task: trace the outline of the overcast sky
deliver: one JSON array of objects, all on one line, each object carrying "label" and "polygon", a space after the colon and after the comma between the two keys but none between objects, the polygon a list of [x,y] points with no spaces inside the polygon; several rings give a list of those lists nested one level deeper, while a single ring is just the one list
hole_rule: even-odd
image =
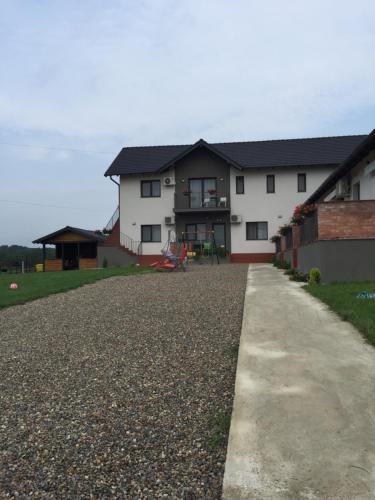
[{"label": "overcast sky", "polygon": [[[200,138],[216,142],[368,133],[375,125],[375,4],[373,0],[256,1],[250,0],[66,0],[59,2],[48,0],[0,0],[0,244],[31,244],[32,240],[66,225],[94,229],[103,227],[114,211],[117,200],[115,186],[102,175],[121,147],[128,145],[171,144],[191,143]],[[24,147],[20,145],[45,146],[52,148]]]}]

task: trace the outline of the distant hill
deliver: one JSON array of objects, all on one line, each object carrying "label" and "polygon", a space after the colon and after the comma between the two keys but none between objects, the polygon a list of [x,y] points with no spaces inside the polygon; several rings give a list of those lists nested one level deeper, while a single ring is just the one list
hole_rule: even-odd
[{"label": "distant hill", "polygon": [[[42,255],[42,248],[30,248],[25,246],[15,245],[0,245],[0,269],[5,269],[20,266],[22,261],[24,261],[27,267],[33,266],[38,263],[42,263],[43,256]],[[51,248],[46,248],[46,258],[53,258],[55,254],[55,249]]]}]

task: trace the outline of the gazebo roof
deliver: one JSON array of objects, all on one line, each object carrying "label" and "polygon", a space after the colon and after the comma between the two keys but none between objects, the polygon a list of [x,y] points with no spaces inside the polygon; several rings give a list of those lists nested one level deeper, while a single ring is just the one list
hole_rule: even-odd
[{"label": "gazebo roof", "polygon": [[[93,242],[97,242],[99,243],[105,241],[105,236],[104,236],[93,231],[88,230],[74,227],[70,226],[66,226],[66,227],[42,237],[39,238],[33,241],[34,244],[54,244],[60,235],[67,233],[72,233],[76,234],[81,237],[78,239],[82,241],[82,236],[86,240]],[[67,243],[73,240],[66,240]]]}]

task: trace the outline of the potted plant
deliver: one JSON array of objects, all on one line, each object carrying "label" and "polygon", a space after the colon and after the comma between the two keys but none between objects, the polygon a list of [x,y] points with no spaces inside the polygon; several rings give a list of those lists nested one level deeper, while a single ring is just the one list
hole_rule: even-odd
[{"label": "potted plant", "polygon": [[312,213],[315,209],[315,208],[314,204],[312,204],[306,205],[302,204],[295,207],[293,215],[291,219],[291,223],[294,225],[298,225],[302,224],[305,218]]},{"label": "potted plant", "polygon": [[278,234],[275,235],[270,238],[270,242],[272,243],[276,243],[275,244],[281,240],[281,236]]},{"label": "potted plant", "polygon": [[211,196],[216,194],[216,189],[210,188],[212,189],[208,189],[208,192]]},{"label": "potted plant", "polygon": [[291,230],[292,226],[291,224],[285,224],[279,228],[279,234],[282,236],[286,236],[289,232]]}]

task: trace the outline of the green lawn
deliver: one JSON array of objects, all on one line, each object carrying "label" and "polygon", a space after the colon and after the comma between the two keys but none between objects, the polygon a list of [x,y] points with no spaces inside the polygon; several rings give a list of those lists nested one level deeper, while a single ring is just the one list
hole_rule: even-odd
[{"label": "green lawn", "polygon": [[[136,274],[148,272],[153,270],[132,266],[126,267],[113,267],[101,269],[93,269],[72,271],[16,274],[0,273],[0,309],[9,306],[23,303],[52,294],[69,290],[112,276]],[[18,284],[18,290],[10,290],[9,285],[14,282]]]},{"label": "green lawn", "polygon": [[375,298],[367,299],[363,299],[357,298],[358,293],[362,292],[375,293],[375,282],[339,283],[315,285],[309,285],[304,288],[310,293],[324,302],[343,319],[352,323],[363,335],[370,344],[375,345]]}]

